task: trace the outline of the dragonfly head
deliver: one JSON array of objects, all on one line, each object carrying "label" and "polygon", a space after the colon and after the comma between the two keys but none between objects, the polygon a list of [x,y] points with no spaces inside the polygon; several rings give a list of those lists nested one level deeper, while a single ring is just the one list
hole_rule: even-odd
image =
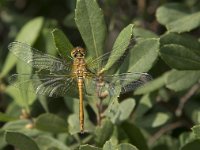
[{"label": "dragonfly head", "polygon": [[74,58],[83,58],[85,55],[85,49],[84,49],[80,47],[78,47],[74,48],[71,52],[71,56]]}]

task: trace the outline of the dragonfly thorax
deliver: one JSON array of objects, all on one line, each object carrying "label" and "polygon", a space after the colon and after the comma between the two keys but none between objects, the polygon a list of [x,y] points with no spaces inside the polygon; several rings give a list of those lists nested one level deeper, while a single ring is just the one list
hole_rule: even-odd
[{"label": "dragonfly thorax", "polygon": [[80,47],[78,47],[74,48],[71,52],[71,56],[74,58],[84,58],[85,56],[85,49],[84,49]]}]

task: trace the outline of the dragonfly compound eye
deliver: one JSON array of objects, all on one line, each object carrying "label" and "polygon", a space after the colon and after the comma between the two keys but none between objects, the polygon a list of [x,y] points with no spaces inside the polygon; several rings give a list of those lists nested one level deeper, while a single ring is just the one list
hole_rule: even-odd
[{"label": "dragonfly compound eye", "polygon": [[85,50],[84,49],[80,47],[77,47],[73,49],[71,53],[71,56],[74,57],[84,57],[85,55]]}]

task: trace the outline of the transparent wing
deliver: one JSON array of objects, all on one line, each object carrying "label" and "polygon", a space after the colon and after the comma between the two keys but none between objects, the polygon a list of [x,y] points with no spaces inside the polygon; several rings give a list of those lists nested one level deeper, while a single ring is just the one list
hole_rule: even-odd
[{"label": "transparent wing", "polygon": [[70,89],[74,89],[72,87],[76,86],[73,79],[66,75],[53,75],[35,74],[31,75],[27,74],[15,74],[9,77],[9,83],[14,86],[20,89],[24,86],[24,88],[25,86],[27,91],[34,92],[37,94],[41,95],[45,95],[51,97],[56,97],[65,96],[65,95]]},{"label": "transparent wing", "polygon": [[[151,80],[152,80],[152,79],[151,75],[150,75],[146,73],[139,73],[135,72],[133,73],[125,73],[114,75],[106,76],[104,77],[105,81],[109,83],[113,89],[116,88],[120,88],[121,90],[121,94],[128,92],[133,91],[137,88],[143,85]],[[111,81],[110,83],[108,82]]]},{"label": "transparent wing", "polygon": [[16,56],[20,59],[27,63],[33,67],[41,70],[44,69],[50,70],[52,72],[56,72],[61,70],[70,71],[70,64],[67,64],[66,61],[63,60],[47,54],[41,52],[36,49],[33,48],[27,44],[19,42],[13,42],[9,44],[8,49]]},{"label": "transparent wing", "polygon": [[[114,47],[112,51],[106,53],[94,59],[92,59],[88,60],[87,65],[87,66],[91,72],[97,72],[101,70],[105,65],[108,60],[109,59],[113,59],[115,60],[116,58],[116,64],[121,63],[119,62],[123,62],[129,51],[132,47],[134,47],[135,44],[137,39],[134,37],[130,39],[130,41],[127,41],[119,44]],[[118,51],[122,49],[126,49],[123,54],[120,54]],[[127,42],[128,42],[128,46],[127,47]],[[112,52],[112,56],[111,54]]]}]

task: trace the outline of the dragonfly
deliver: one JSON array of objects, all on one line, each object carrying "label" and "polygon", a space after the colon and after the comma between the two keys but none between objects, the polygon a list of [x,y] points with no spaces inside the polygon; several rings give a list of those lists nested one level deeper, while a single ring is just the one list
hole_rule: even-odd
[{"label": "dragonfly", "polygon": [[[66,94],[70,93],[72,89],[77,89],[79,96],[79,112],[80,132],[84,134],[84,108],[83,102],[84,90],[87,94],[87,89],[95,91],[94,93],[100,98],[107,96],[111,96],[116,94],[115,89],[120,88],[122,94],[131,91],[149,81],[153,78],[147,73],[131,72],[118,74],[106,75],[101,71],[99,70],[99,66],[105,64],[109,57],[111,53],[109,52],[103,55],[98,57],[91,60],[86,61],[86,50],[81,47],[76,47],[71,50],[71,56],[68,57],[71,58],[71,61],[53,56],[42,52],[36,49],[25,43],[16,41],[9,44],[8,49],[12,53],[18,58],[37,70],[31,74],[13,74],[9,79],[10,84],[20,88],[20,86],[27,83],[31,85],[35,93],[41,95],[46,95],[50,97],[66,96]],[[47,70],[48,72],[43,73],[43,70]],[[105,90],[107,94],[103,94]]]}]

